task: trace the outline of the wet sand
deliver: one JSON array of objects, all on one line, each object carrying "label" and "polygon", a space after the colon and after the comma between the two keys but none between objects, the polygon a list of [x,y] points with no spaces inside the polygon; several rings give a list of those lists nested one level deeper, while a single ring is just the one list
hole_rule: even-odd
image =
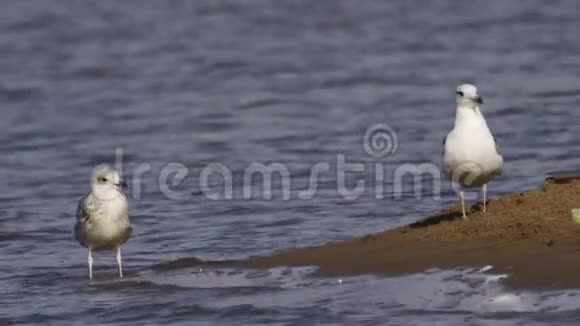
[{"label": "wet sand", "polygon": [[269,268],[279,266],[318,266],[320,275],[329,276],[366,274],[397,275],[422,272],[431,269],[481,268],[490,265],[494,267],[489,273],[505,273],[510,275],[505,281],[508,286],[527,289],[580,288],[580,224],[572,223],[571,208],[580,208],[580,178],[572,177],[548,178],[542,190],[506,196],[490,201],[487,207],[488,211],[485,215],[478,206],[471,207],[468,220],[462,220],[460,205],[452,207],[424,220],[399,228],[346,241],[331,243],[316,247],[290,250],[269,256],[252,258],[241,261],[203,262],[193,258],[174,261],[156,266],[162,269],[169,269],[200,265],[259,268]]}]

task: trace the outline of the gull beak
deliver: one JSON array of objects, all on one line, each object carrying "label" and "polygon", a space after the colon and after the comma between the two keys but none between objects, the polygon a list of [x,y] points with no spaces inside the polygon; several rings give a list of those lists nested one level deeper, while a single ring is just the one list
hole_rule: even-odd
[{"label": "gull beak", "polygon": [[475,99],[475,102],[479,104],[483,104],[483,100],[481,96],[477,96]]},{"label": "gull beak", "polygon": [[129,188],[128,187],[127,183],[123,181],[120,182],[116,184],[115,185],[120,188],[125,189]]}]

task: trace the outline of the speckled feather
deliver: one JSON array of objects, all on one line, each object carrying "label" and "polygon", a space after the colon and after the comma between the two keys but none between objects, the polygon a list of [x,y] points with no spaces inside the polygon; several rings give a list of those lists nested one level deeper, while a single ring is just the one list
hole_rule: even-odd
[{"label": "speckled feather", "polygon": [[117,198],[110,200],[102,200],[97,198],[91,193],[79,201],[77,212],[77,222],[74,228],[76,240],[82,245],[90,248],[94,250],[111,250],[124,243],[129,239],[132,233],[132,228],[129,221],[126,198],[121,192]]}]

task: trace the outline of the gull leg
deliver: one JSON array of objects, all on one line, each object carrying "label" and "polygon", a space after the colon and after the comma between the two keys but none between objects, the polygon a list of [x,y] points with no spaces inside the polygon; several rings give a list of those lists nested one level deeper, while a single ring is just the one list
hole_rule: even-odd
[{"label": "gull leg", "polygon": [[89,279],[92,280],[93,275],[92,270],[93,264],[92,251],[89,247],[88,252],[88,259],[89,275]]},{"label": "gull leg", "polygon": [[123,278],[122,258],[121,253],[121,248],[119,245],[116,249],[116,258],[118,266],[119,272],[120,279],[121,278]]},{"label": "gull leg", "polygon": [[486,213],[486,209],[487,193],[487,186],[485,183],[482,187],[483,197],[483,213]]},{"label": "gull leg", "polygon": [[464,219],[468,219],[467,218],[465,210],[464,193],[465,192],[461,190],[459,193],[459,194],[461,201],[462,210],[463,216]]}]

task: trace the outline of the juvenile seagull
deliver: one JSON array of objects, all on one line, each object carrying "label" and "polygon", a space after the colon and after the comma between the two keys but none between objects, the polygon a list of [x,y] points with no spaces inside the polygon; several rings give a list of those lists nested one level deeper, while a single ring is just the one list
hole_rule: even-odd
[{"label": "juvenile seagull", "polygon": [[463,218],[467,218],[465,211],[464,194],[463,188],[482,187],[483,197],[483,212],[486,212],[487,183],[496,176],[501,174],[503,159],[499,152],[499,148],[478,106],[484,102],[479,95],[476,86],[465,84],[458,87],[456,91],[457,106],[454,127],[444,140],[444,147],[443,160],[446,173],[452,181],[458,183],[461,189],[459,193],[462,207]]},{"label": "juvenile seagull", "polygon": [[120,277],[123,277],[121,246],[131,237],[132,229],[128,214],[128,201],[122,190],[127,185],[120,180],[118,172],[108,165],[101,165],[95,169],[92,180],[91,192],[79,201],[77,212],[77,222],[74,229],[76,240],[88,250],[89,280],[93,277],[92,268],[93,262],[92,251],[115,250]]}]

